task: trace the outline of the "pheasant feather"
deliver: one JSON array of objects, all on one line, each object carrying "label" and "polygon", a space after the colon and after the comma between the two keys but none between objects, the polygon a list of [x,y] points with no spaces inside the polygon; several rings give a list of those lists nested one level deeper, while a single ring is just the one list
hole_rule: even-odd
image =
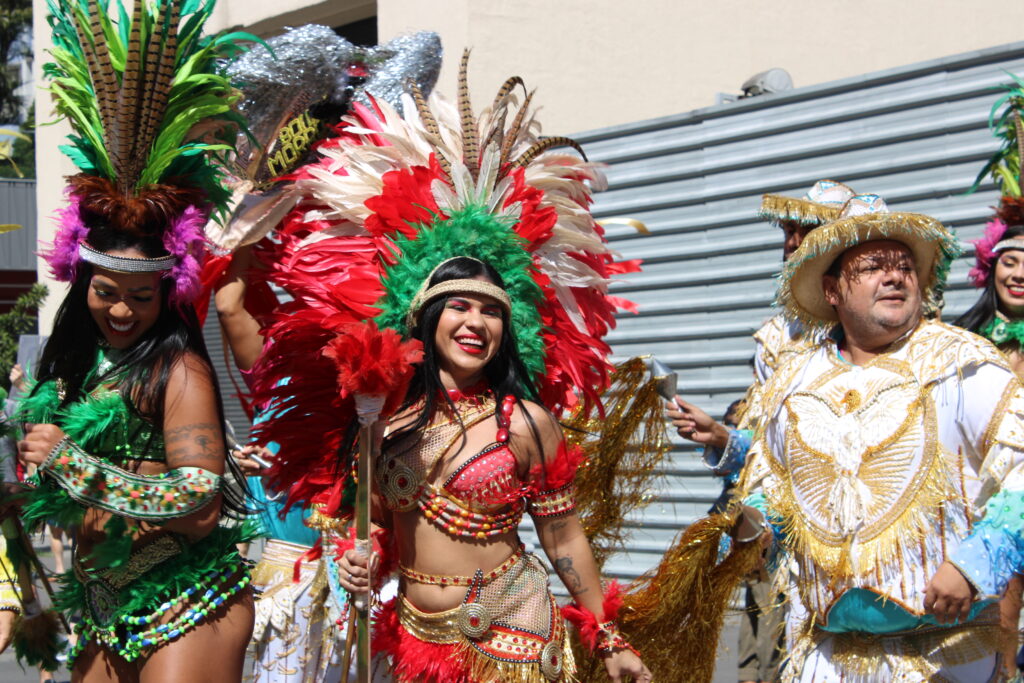
[{"label": "pheasant feather", "polygon": [[[418,85],[414,82],[410,80],[408,84],[414,100],[421,121],[427,133],[431,136],[439,143],[441,140],[441,134],[440,129],[427,101]],[[446,177],[451,179],[452,170],[451,163],[440,149],[435,149],[435,155],[440,166]]]},{"label": "pheasant feather", "polygon": [[162,46],[160,40],[161,32],[153,31],[147,53],[147,83],[144,101],[149,103],[140,130],[140,139],[152,141],[158,125],[166,110],[174,71],[174,63],[178,45],[177,36],[177,28],[180,21],[180,0],[172,0],[169,9],[164,18],[164,31],[165,39]]},{"label": "pheasant feather", "polygon": [[504,103],[506,98],[516,85],[522,86],[525,94],[525,84],[522,78],[518,76],[510,76],[499,89],[492,104],[492,111],[497,111],[498,107]]},{"label": "pheasant feather", "polygon": [[522,128],[524,118],[529,110],[529,106],[532,100],[533,92],[528,92],[525,97],[524,101],[512,123],[505,135],[501,150],[501,161],[502,165],[508,162],[515,145],[519,138]]},{"label": "pheasant feather", "polygon": [[[238,41],[259,39],[243,32],[204,38],[202,29],[213,10],[213,0],[137,0],[129,16],[121,0],[48,0],[54,39],[53,61],[43,66],[58,115],[68,118],[75,132],[63,150],[84,173],[106,178],[128,203],[147,187],[167,182],[171,178],[183,178],[204,192],[215,205],[224,206],[230,194],[220,185],[221,171],[217,156],[233,148],[234,128],[245,124],[232,107],[238,96],[228,79],[219,70],[218,61],[238,51]],[[221,131],[220,139],[192,139],[189,134],[199,124],[213,121]]]},{"label": "pheasant feather", "polygon": [[142,12],[143,0],[136,0],[132,15],[131,26],[121,84],[117,99],[117,114],[114,126],[115,167],[118,172],[118,189],[127,196],[134,190],[138,165],[135,161],[132,147],[143,142],[137,139],[138,123],[141,106],[145,105],[139,101],[139,82],[141,61],[141,50]]},{"label": "pheasant feather", "polygon": [[463,161],[470,172],[475,178],[479,165],[479,145],[478,132],[476,126],[476,119],[473,113],[469,92],[468,81],[468,63],[470,52],[467,48],[463,53],[458,78],[458,98],[460,117],[462,140]]},{"label": "pheasant feather", "polygon": [[534,144],[515,160],[511,164],[513,168],[519,168],[527,165],[540,154],[549,149],[560,147],[570,147],[579,152],[586,162],[587,158],[585,153],[578,143],[570,138],[561,136],[555,136],[542,139]]}]

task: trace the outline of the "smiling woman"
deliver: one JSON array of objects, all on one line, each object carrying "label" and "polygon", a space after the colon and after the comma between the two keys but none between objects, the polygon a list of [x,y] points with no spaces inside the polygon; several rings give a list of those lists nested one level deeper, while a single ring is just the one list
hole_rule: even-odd
[{"label": "smiling woman", "polygon": [[[94,320],[110,347],[116,349],[127,349],[152,327],[160,313],[160,301],[158,297],[159,275],[151,273],[123,273],[97,268],[91,280],[87,303]],[[143,258],[139,250],[127,250],[115,255],[131,258]]]},{"label": "smiling woman", "polygon": [[[218,65],[241,35],[203,37],[202,30],[214,3],[161,0],[133,3],[130,15],[120,2],[50,1],[54,62],[46,65],[58,111],[76,130],[65,150],[82,172],[70,177],[54,243],[44,254],[56,279],[71,283],[37,368],[37,382],[19,407],[20,420],[31,425],[18,447],[21,461],[38,466],[22,515],[30,529],[50,520],[78,530],[72,570],[63,575],[54,606],[77,617],[77,643],[67,657],[75,681],[239,681],[254,618],[248,571],[235,546],[247,534],[239,523],[221,524],[223,517],[242,517],[249,511],[237,487],[222,486],[227,476],[242,477],[227,455],[219,390],[195,312],[206,220],[228,200],[218,159],[205,152],[229,150],[236,135],[235,90]],[[206,131],[202,140],[189,136],[194,129]]]}]

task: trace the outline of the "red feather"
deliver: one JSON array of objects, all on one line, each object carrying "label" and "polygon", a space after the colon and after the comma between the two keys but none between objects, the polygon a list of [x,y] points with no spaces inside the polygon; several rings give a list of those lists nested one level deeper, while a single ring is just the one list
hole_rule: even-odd
[{"label": "red feather", "polygon": [[337,381],[343,398],[359,394],[366,395],[383,395],[388,397],[380,416],[385,417],[399,407],[414,372],[414,364],[421,362],[423,358],[423,349],[421,341],[412,339],[404,341],[398,333],[390,329],[380,330],[373,320],[363,322],[343,324],[338,328],[336,337],[329,342],[323,351],[323,355],[332,360],[337,368]]},{"label": "red feather", "polygon": [[421,640],[408,633],[400,623],[395,610],[397,598],[386,603],[374,614],[373,625],[372,650],[391,657],[394,664],[392,674],[396,683],[474,683],[471,668],[471,657],[455,657],[456,649],[452,644],[436,644]]}]

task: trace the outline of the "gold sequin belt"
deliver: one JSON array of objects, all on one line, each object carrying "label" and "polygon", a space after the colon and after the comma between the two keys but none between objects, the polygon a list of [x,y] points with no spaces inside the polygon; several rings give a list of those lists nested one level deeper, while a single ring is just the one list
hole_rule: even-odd
[{"label": "gold sequin belt", "polygon": [[[296,564],[303,555],[310,550],[309,546],[287,542],[277,539],[268,539],[265,544],[259,562],[251,573],[251,580],[253,585],[263,590],[272,584],[284,581],[291,583]],[[306,560],[301,563],[300,575],[303,579],[311,572],[315,572],[318,567],[318,560]]]},{"label": "gold sequin belt", "polygon": [[433,585],[450,586],[468,586],[476,585],[481,587],[486,585],[503,575],[519,562],[525,552],[525,547],[521,544],[511,556],[489,572],[478,571],[474,576],[444,575],[422,573],[400,564],[399,569],[403,577],[418,583]]}]

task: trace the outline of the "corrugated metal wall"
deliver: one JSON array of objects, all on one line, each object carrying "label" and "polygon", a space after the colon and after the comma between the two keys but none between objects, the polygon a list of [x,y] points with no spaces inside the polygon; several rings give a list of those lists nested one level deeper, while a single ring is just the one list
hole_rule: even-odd
[{"label": "corrugated metal wall", "polygon": [[[964,194],[997,145],[986,126],[998,85],[1010,81],[1004,70],[1024,74],[1024,43],[1017,44],[654,120],[576,135],[592,159],[608,163],[609,190],[598,195],[594,209],[599,217],[628,216],[645,222],[652,234],[640,235],[626,227],[608,231],[614,247],[626,258],[644,258],[645,271],[614,287],[614,292],[639,303],[641,314],[623,316],[610,339],[619,358],[651,352],[678,370],[680,394],[719,418],[731,400],[740,397],[751,380],[752,333],[772,314],[770,306],[781,261],[781,232],[755,219],[761,194],[768,192],[800,196],[820,177],[844,181],[858,191],[881,194],[893,209],[929,213],[953,228],[962,241],[977,239],[997,197],[990,183],[973,195]],[[722,487],[700,464],[696,450],[677,442],[656,499],[635,521],[629,552],[612,558],[605,569],[614,576],[633,577],[654,565],[679,529],[704,514]],[[966,284],[967,256],[954,267],[945,318],[951,320],[977,296]]]},{"label": "corrugated metal wall", "polygon": [[246,387],[234,365],[230,352],[226,347],[226,340],[222,334],[216,311],[211,300],[203,329],[204,337],[208,351],[217,374],[226,419],[234,429],[236,439],[243,444],[247,442],[251,424],[238,397],[238,390],[245,391]]},{"label": "corrugated metal wall", "polygon": [[30,271],[36,269],[37,232],[36,223],[35,180],[0,179],[0,224],[14,224],[21,225],[22,229],[3,234],[0,238],[0,270],[13,270]]}]

